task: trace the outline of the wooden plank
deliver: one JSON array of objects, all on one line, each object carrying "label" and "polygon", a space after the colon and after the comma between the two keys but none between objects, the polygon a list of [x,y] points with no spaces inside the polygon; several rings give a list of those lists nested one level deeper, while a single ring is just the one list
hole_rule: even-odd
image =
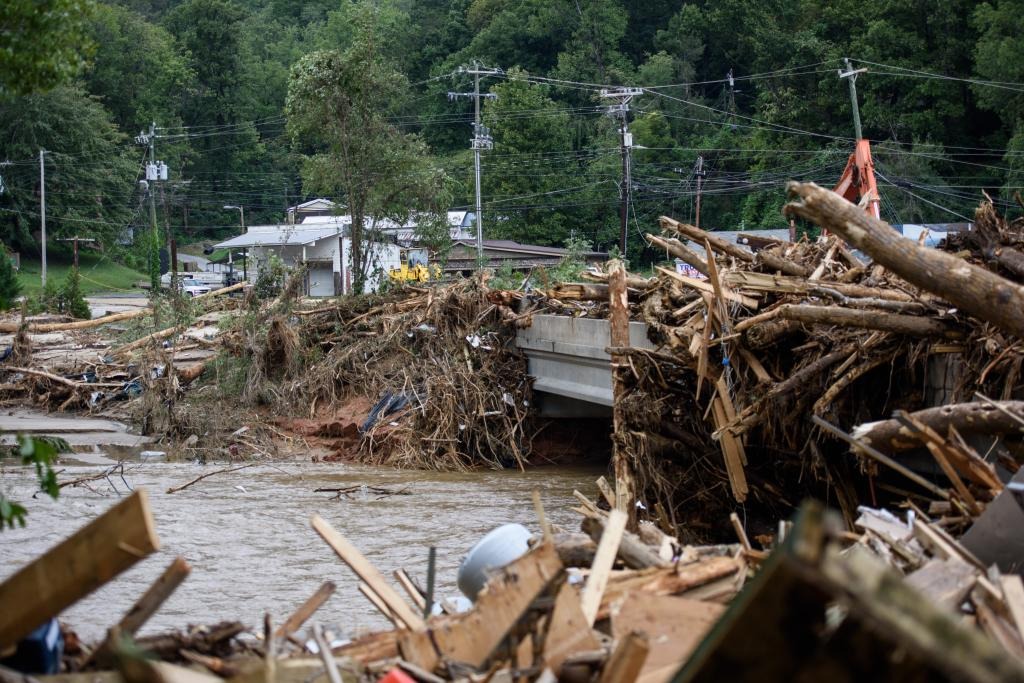
[{"label": "wooden plank", "polygon": [[108,631],[107,638],[94,652],[88,660],[96,662],[98,668],[103,669],[111,666],[114,662],[113,654],[115,641],[123,637],[133,637],[169,597],[191,572],[191,568],[185,559],[179,556],[175,558],[157,579],[128,611],[118,624]]},{"label": "wooden plank", "polygon": [[[725,610],[724,605],[674,596],[657,596],[638,592],[629,594],[612,606],[611,613],[612,636],[618,640],[635,631],[646,635],[650,650],[640,675],[646,683],[665,682],[679,669]],[[656,675],[660,669],[661,677]]]},{"label": "wooden plank", "polygon": [[319,515],[313,515],[311,522],[312,526],[331,547],[342,561],[346,563],[381,599],[391,612],[408,628],[415,630],[425,629],[424,621],[387,582],[378,569],[363,556],[361,552]]},{"label": "wooden plank", "polygon": [[615,495],[606,478],[603,475],[596,480],[599,491],[611,509],[615,507]]},{"label": "wooden plank", "polygon": [[578,653],[600,649],[602,644],[588,625],[582,610],[579,594],[574,586],[565,581],[561,587],[556,597],[544,643],[544,664],[557,673],[566,659]]},{"label": "wooden plank", "polygon": [[956,612],[976,582],[978,570],[972,566],[957,559],[932,559],[906,576],[907,584],[917,589],[934,604],[939,605]]},{"label": "wooden plank", "polygon": [[479,596],[472,611],[444,619],[431,619],[429,632],[415,632],[401,636],[400,647],[404,658],[429,671],[435,668],[441,657],[481,669],[533,603],[562,572],[563,567],[553,544],[543,543],[506,567],[489,581]]},{"label": "wooden plank", "polygon": [[619,546],[629,517],[624,512],[616,509],[611,512],[605,524],[605,529],[597,548],[591,570],[582,593],[582,609],[588,626],[592,626],[596,618],[603,594],[607,585],[609,575],[617,555]]},{"label": "wooden plank", "polygon": [[334,593],[337,585],[330,581],[326,581],[301,605],[279,626],[275,633],[275,637],[284,638],[296,632]]},{"label": "wooden plank", "polygon": [[649,645],[645,635],[635,632],[631,632],[618,640],[614,650],[603,668],[599,683],[635,683],[643,667],[649,652]]},{"label": "wooden plank", "polygon": [[545,512],[541,498],[539,489],[534,489],[532,493],[533,503],[535,512],[538,518],[538,522],[541,528],[544,543],[553,541],[553,533],[551,527],[546,518]]},{"label": "wooden plank", "polygon": [[362,595],[368,599],[377,609],[383,616],[396,626],[401,626],[397,618],[383,601],[377,593],[372,590],[365,582],[359,582],[358,589]]},{"label": "wooden plank", "polygon": [[159,548],[159,543],[145,490],[140,488],[96,519],[0,584],[0,650],[14,644],[42,623],[89,594]]},{"label": "wooden plank", "polygon": [[1003,599],[1009,611],[1015,626],[1019,634],[1024,638],[1024,585],[1019,575],[1012,574],[1010,575],[1004,575],[1000,578],[1003,595]]},{"label": "wooden plank", "polygon": [[412,580],[404,569],[397,569],[392,574],[412,600],[415,606],[422,613],[426,607],[426,599],[420,591],[415,585]]}]

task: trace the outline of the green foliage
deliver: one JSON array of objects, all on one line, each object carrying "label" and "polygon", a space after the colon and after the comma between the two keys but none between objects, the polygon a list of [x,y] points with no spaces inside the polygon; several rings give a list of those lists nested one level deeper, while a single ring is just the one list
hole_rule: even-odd
[{"label": "green foliage", "polygon": [[84,25],[94,6],[93,0],[5,0],[0,5],[0,100],[50,89],[74,77],[84,64],[92,45],[85,37]]},{"label": "green foliage", "polygon": [[437,189],[443,185],[444,172],[430,160],[426,145],[419,136],[402,132],[387,116],[407,98],[408,80],[391,65],[377,43],[378,16],[371,3],[361,3],[352,11],[355,30],[351,44],[343,53],[336,50],[317,51],[302,58],[292,69],[286,105],[289,132],[296,149],[304,153],[303,177],[306,190],[342,198],[352,219],[350,228],[353,290],[359,293],[373,267],[373,250],[365,246],[374,240],[384,219],[404,222],[414,212],[437,209]]},{"label": "green foliage", "polygon": [[21,287],[14,270],[11,258],[4,245],[0,242],[0,310],[8,310],[14,305],[16,298],[21,294]]},{"label": "green foliage", "polygon": [[[71,447],[62,439],[51,437],[30,436],[18,435],[17,445],[10,450],[7,457],[19,457],[23,465],[33,465],[39,483],[40,491],[55,499],[59,497],[59,487],[53,465],[59,453],[69,451]],[[0,532],[5,528],[24,527],[27,510],[20,504],[0,493]]]},{"label": "green foliage", "polygon": [[150,294],[153,296],[159,293],[161,288],[161,274],[160,251],[162,244],[159,231],[155,229],[151,229],[146,233],[147,253],[146,251],[147,261],[146,262],[150,285]]},{"label": "green foliage", "polygon": [[281,259],[275,253],[271,252],[268,257],[266,262],[262,264],[260,270],[253,287],[254,295],[259,299],[270,299],[279,295],[282,291],[289,274],[289,270]]},{"label": "green foliage", "polygon": [[0,128],[4,133],[2,156],[13,159],[36,160],[2,169],[5,190],[0,196],[0,240],[25,254],[39,254],[36,234],[39,224],[39,149],[46,149],[47,232],[53,255],[56,238],[69,237],[88,229],[88,234],[106,244],[114,244],[131,218],[139,160],[135,150],[125,145],[127,136],[120,132],[100,102],[86,93],[80,85],[64,85],[44,93],[36,93],[0,102]]},{"label": "green foliage", "polygon": [[60,293],[62,303],[61,306],[62,312],[71,316],[77,319],[91,319],[91,313],[88,305],[84,298],[81,288],[80,275],[78,268],[73,268],[69,271]]}]

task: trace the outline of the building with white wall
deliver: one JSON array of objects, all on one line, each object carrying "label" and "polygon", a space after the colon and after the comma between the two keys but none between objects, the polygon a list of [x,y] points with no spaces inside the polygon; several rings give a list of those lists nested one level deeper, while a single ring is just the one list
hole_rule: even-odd
[{"label": "building with white wall", "polygon": [[[310,296],[331,296],[351,293],[355,278],[352,272],[351,241],[346,235],[348,224],[340,221],[309,224],[286,224],[255,226],[248,227],[246,233],[217,244],[217,248],[246,250],[250,279],[254,280],[267,266],[273,254],[289,268],[305,265],[307,269],[305,293]],[[368,277],[363,292],[376,291],[389,269],[400,267],[400,248],[394,244],[375,242],[365,244],[371,255]]]}]

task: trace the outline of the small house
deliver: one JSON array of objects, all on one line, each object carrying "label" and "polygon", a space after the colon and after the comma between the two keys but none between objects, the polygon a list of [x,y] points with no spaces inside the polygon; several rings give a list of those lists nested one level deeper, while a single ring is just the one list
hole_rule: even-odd
[{"label": "small house", "polygon": [[[340,220],[325,222],[249,226],[246,233],[217,244],[216,247],[232,250],[243,249],[246,254],[250,279],[254,280],[267,266],[274,255],[288,267],[307,266],[307,272],[304,293],[310,296],[330,296],[353,293],[354,278],[351,263],[351,240],[347,235],[349,224]],[[364,292],[376,291],[385,278],[388,269],[400,267],[400,248],[394,244],[379,242],[368,242],[365,246],[370,252],[370,265]]]}]

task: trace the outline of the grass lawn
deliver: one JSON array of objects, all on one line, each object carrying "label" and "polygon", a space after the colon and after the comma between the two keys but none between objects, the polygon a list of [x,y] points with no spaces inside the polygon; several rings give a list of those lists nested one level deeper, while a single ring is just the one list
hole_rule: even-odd
[{"label": "grass lawn", "polygon": [[[80,253],[81,288],[85,295],[93,294],[101,292],[140,291],[135,285],[139,282],[148,280],[148,276],[97,254]],[[41,281],[41,262],[37,260],[30,260],[23,257],[21,261],[21,268],[18,274],[18,279],[22,286],[22,295],[32,296],[39,293],[42,288]],[[52,280],[58,285],[62,285],[72,267],[72,261],[58,261],[48,258],[47,279]]]}]

